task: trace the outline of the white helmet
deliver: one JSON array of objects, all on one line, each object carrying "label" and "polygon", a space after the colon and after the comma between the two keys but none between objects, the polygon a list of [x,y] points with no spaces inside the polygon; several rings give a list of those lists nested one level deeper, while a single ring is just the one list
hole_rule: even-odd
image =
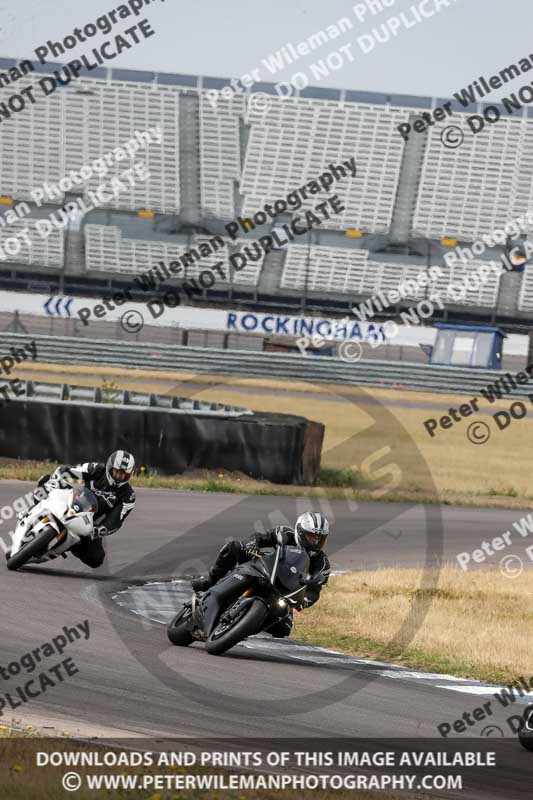
[{"label": "white helmet", "polygon": [[329,534],[329,523],[325,516],[320,513],[314,512],[306,512],[298,517],[295,528],[295,538],[298,546],[310,553],[315,553],[323,549]]},{"label": "white helmet", "polygon": [[135,467],[135,459],[128,451],[119,450],[112,453],[107,460],[106,465],[106,475],[108,482],[111,486],[120,486],[128,482],[132,474]]}]

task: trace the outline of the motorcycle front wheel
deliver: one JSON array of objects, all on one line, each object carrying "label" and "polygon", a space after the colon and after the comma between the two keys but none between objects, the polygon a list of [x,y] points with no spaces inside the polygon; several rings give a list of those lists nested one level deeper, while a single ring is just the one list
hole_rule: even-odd
[{"label": "motorcycle front wheel", "polygon": [[43,556],[47,552],[49,544],[58,536],[57,532],[53,527],[48,525],[34,539],[24,546],[13,556],[8,559],[6,563],[8,570],[15,571],[26,564],[31,558]]},{"label": "motorcycle front wheel", "polygon": [[231,627],[223,631],[223,627],[220,623],[208,639],[205,646],[208,653],[219,656],[249,636],[260,631],[263,623],[268,613],[264,602],[258,599],[254,599],[246,608],[244,612]]},{"label": "motorcycle front wheel", "polygon": [[180,646],[188,646],[193,642],[194,638],[191,633],[189,627],[192,611],[189,603],[180,610],[167,627],[167,635],[169,640],[173,645]]}]

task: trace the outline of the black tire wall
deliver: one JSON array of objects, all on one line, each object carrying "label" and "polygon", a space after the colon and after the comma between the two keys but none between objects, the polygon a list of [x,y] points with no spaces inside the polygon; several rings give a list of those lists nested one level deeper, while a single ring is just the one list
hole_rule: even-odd
[{"label": "black tire wall", "polygon": [[240,471],[254,478],[280,483],[313,484],[319,473],[324,426],[298,416],[260,413],[233,417],[217,417],[204,414],[176,413],[165,409],[137,408],[52,401],[15,400],[4,404],[0,411],[0,453],[2,457],[75,463],[91,460],[100,460],[113,449],[129,449],[135,454],[137,461],[164,474],[176,474],[197,468]]}]

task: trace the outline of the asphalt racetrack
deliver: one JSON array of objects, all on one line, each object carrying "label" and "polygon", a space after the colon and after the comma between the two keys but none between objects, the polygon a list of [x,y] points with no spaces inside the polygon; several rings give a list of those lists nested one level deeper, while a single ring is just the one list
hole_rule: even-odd
[{"label": "asphalt racetrack", "polygon": [[[4,618],[0,664],[6,665],[61,633],[61,628],[89,620],[90,638],[70,643],[63,654],[73,659],[80,672],[14,711],[5,708],[0,722],[13,718],[89,735],[208,738],[321,737],[439,739],[437,724],[453,721],[482,703],[479,687],[437,676],[419,677],[411,671],[356,659],[339,658],[335,654],[265,638],[251,640],[222,657],[209,657],[200,645],[177,649],[168,644],[162,622],[172,610],[172,593],[159,591],[169,582],[205,569],[226,537],[242,537],[255,529],[294,519],[305,501],[291,498],[140,489],[136,511],[122,531],[107,541],[108,562],[93,572],[70,556],[48,565],[30,567],[17,573],[1,572],[0,595]],[[330,551],[334,570],[385,565],[436,564],[503,532],[521,515],[516,511],[444,507],[428,506],[330,501],[320,507],[334,519]],[[509,783],[507,797],[530,797],[532,756],[517,745],[503,768]],[[29,484],[6,480],[0,484],[0,506],[8,505],[31,488]],[[511,738],[506,720],[519,706],[497,710],[489,721]],[[28,679],[24,673],[1,683],[3,693]],[[150,599],[133,607],[127,600],[141,590]],[[483,797],[494,797],[491,778],[488,772]],[[479,725],[459,737],[481,736]],[[0,536],[6,537],[12,523],[3,521]],[[184,582],[175,584],[183,594]]]}]

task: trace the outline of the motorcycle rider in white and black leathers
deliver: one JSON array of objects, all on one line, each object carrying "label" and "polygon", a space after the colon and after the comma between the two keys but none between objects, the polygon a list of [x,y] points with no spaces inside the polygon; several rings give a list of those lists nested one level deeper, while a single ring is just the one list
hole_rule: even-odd
[{"label": "motorcycle rider in white and black leathers", "polygon": [[[318,601],[322,587],[327,583],[330,572],[330,562],[323,549],[329,534],[329,523],[323,514],[314,512],[306,512],[298,517],[294,529],[288,526],[278,526],[261,534],[255,534],[244,540],[233,540],[226,543],[221,549],[208,575],[191,579],[191,585],[196,592],[206,591],[236,566],[245,562],[256,556],[261,548],[273,547],[279,544],[296,546],[306,550],[310,558],[310,573],[311,581],[302,593],[301,608],[308,608]],[[292,610],[289,610],[284,618],[269,628],[268,632],[278,639],[289,636],[292,629]]]},{"label": "motorcycle rider in white and black leathers", "polygon": [[112,453],[105,463],[89,462],[77,465],[60,465],[52,475],[43,475],[38,482],[39,492],[34,496],[37,501],[41,500],[43,490],[47,493],[53,489],[67,487],[80,479],[96,496],[98,503],[98,509],[95,515],[95,525],[92,537],[82,539],[80,543],[71,548],[70,552],[88,566],[95,568],[101,566],[105,558],[105,552],[101,538],[116,533],[134,508],[136,500],[135,493],[129,482],[135,466],[135,458],[125,450],[119,450]]}]

